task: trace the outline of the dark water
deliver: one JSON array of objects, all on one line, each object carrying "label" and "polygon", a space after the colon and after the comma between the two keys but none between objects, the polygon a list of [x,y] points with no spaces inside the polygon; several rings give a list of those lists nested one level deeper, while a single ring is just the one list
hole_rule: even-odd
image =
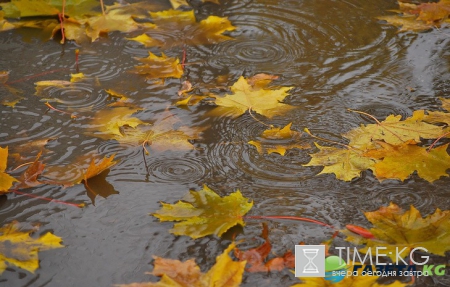
[{"label": "dark water", "polygon": [[[203,105],[182,109],[170,105],[178,99],[177,92],[185,78],[199,88],[215,85],[217,76],[229,75],[224,85],[231,86],[241,75],[248,77],[258,73],[280,75],[277,85],[295,87],[285,102],[296,107],[293,111],[271,120],[271,124],[282,125],[292,122],[293,129],[300,131],[307,126],[313,133],[329,139],[343,141],[341,134],[361,124],[371,123],[359,114],[347,112],[348,108],[369,112],[381,119],[392,113],[408,116],[416,109],[439,109],[439,97],[448,97],[450,72],[449,31],[444,29],[423,33],[396,33],[397,29],[378,22],[375,18],[396,7],[395,1],[372,1],[224,0],[220,6],[210,3],[198,4],[195,9],[198,20],[213,15],[228,17],[237,30],[230,33],[236,40],[218,44],[187,47],[188,65],[183,79],[169,79],[162,83],[146,82],[144,77],[127,73],[138,62],[132,57],[147,57],[148,50],[160,54],[157,48],[147,49],[138,43],[126,40],[124,34],[114,33],[93,43],[80,46],[71,43],[61,46],[55,41],[43,42],[29,36],[30,31],[0,33],[0,70],[10,70],[10,82],[58,69],[64,70],[17,82],[14,87],[25,91],[23,100],[13,108],[0,105],[0,146],[18,147],[37,139],[53,138],[42,157],[47,166],[65,166],[79,156],[91,152],[109,156],[114,153],[120,162],[99,180],[106,192],[115,193],[106,198],[97,195],[94,206],[83,184],[68,188],[46,185],[26,190],[33,194],[76,203],[84,202],[88,205],[82,209],[12,194],[0,202],[0,217],[2,225],[17,219],[26,228],[40,222],[40,234],[50,231],[63,238],[66,247],[39,253],[41,267],[34,274],[15,268],[8,268],[0,278],[0,286],[107,286],[157,279],[149,275],[153,255],[182,260],[194,257],[203,271],[208,270],[231,240],[212,236],[196,240],[169,234],[172,223],[160,223],[148,214],[160,208],[160,201],[173,203],[182,198],[189,189],[199,189],[206,184],[223,196],[239,188],[244,196],[255,200],[251,215],[283,215],[315,218],[341,228],[350,223],[369,227],[362,211],[372,211],[392,201],[406,209],[412,204],[425,215],[437,209],[450,209],[449,178],[443,178],[431,184],[415,176],[403,182],[388,180],[381,183],[369,172],[364,172],[362,178],[349,182],[338,181],[333,175],[316,175],[322,168],[301,166],[309,161],[312,150],[291,150],[283,157],[276,154],[261,155],[247,143],[266,128],[247,114],[235,119],[227,117],[204,117],[211,107]],[[93,113],[111,103],[104,89],[115,89],[124,93],[145,109],[137,115],[143,121],[154,122],[167,108],[190,127],[208,127],[191,151],[151,152],[145,162],[140,148],[94,138],[85,134],[90,118],[71,119],[66,115],[48,110],[41,98],[34,95],[34,82],[42,80],[69,80],[69,74],[75,72],[74,52],[80,48],[80,72],[94,80],[77,84],[76,89],[52,88],[46,90],[48,97],[62,100],[53,104],[59,109]],[[268,223],[274,254],[281,255],[299,242],[318,244],[332,235],[320,226],[304,223],[277,221]],[[289,286],[299,282],[288,270],[278,272],[253,274],[245,272],[242,286]],[[257,245],[261,227],[259,221],[249,221],[238,238],[247,240],[248,247]],[[450,286],[449,275],[441,277],[419,278],[414,286]],[[175,47],[164,51],[168,56],[181,57],[181,47]],[[39,150],[33,149],[22,153],[30,160]],[[336,246],[346,245],[342,237],[337,237]]]}]

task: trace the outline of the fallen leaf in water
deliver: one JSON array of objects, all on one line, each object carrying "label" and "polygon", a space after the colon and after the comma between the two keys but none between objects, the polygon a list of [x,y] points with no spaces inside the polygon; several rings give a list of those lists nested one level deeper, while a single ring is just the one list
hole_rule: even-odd
[{"label": "fallen leaf in water", "polygon": [[241,261],[245,261],[249,264],[249,268],[246,269],[246,271],[251,272],[261,272],[280,271],[286,268],[295,268],[295,258],[294,254],[290,251],[286,252],[282,257],[273,258],[267,261],[266,260],[270,253],[272,246],[269,240],[268,235],[268,229],[266,224],[263,224],[263,229],[261,237],[266,241],[258,247],[243,251],[237,248],[234,249],[234,255]]},{"label": "fallen leaf in water", "polygon": [[450,14],[450,1],[446,0],[442,0],[437,3],[423,3],[419,5],[399,2],[399,10],[393,11],[399,14],[395,15],[381,16],[376,18],[385,21],[392,25],[401,27],[399,32],[408,31],[415,31],[417,32],[424,31],[440,26],[444,21],[448,21],[448,17]]},{"label": "fallen leaf in water", "polygon": [[108,10],[108,12],[104,15],[100,15],[92,16],[88,18],[82,23],[86,26],[85,30],[87,36],[91,38],[91,41],[94,41],[99,38],[100,34],[105,34],[109,32],[117,31],[122,32],[131,32],[137,30],[139,27],[138,23],[136,23],[131,15],[126,14],[122,13],[119,9]]},{"label": "fallen leaf in water", "polygon": [[[14,88],[7,84],[7,82],[9,78],[9,72],[7,71],[0,71],[0,94],[2,94],[1,101],[0,99],[0,104],[5,105],[3,106],[15,107],[15,106],[19,101],[23,99],[22,95],[23,91]],[[1,20],[0,22],[0,28],[1,26]]]},{"label": "fallen leaf in water", "polygon": [[162,203],[162,208],[152,215],[163,221],[180,221],[179,223],[175,223],[173,228],[169,231],[176,235],[186,235],[194,238],[198,238],[213,234],[220,236],[230,228],[238,224],[244,226],[245,224],[242,217],[252,208],[253,203],[246,198],[242,196],[239,190],[227,196],[221,197],[205,185],[201,191],[192,191],[180,201],[175,204]]},{"label": "fallen leaf in water", "polygon": [[192,84],[188,81],[183,81],[181,89],[178,92],[178,96],[182,96],[187,93],[191,92],[193,89]]},{"label": "fallen leaf in water", "polygon": [[390,179],[398,179],[403,181],[407,178],[415,171],[417,171],[418,176],[430,182],[437,180],[442,176],[449,176],[445,171],[450,168],[450,157],[447,152],[448,144],[436,147],[429,151],[424,147],[417,146],[413,140],[399,145],[392,145],[382,142],[376,142],[383,148],[374,150],[367,151],[364,156],[374,158],[379,160],[372,168],[377,178],[381,180]]},{"label": "fallen leaf in water", "polygon": [[8,147],[4,148],[0,148],[0,194],[7,193],[10,188],[11,188],[13,183],[19,181],[5,172],[5,171],[7,167],[8,149]]},{"label": "fallen leaf in water", "polygon": [[163,53],[161,53],[161,58],[150,52],[149,51],[149,56],[146,58],[134,58],[145,64],[143,65],[135,66],[135,68],[130,72],[145,75],[147,79],[170,78],[180,78],[183,74],[183,70],[180,64],[178,59],[168,57]]},{"label": "fallen leaf in water", "polygon": [[434,111],[428,111],[423,120],[426,122],[433,123],[444,123],[448,125],[450,125],[450,99],[440,98],[440,99],[442,103],[442,107],[448,112]]},{"label": "fallen leaf in water", "polygon": [[334,173],[337,179],[346,181],[350,181],[354,178],[359,177],[362,171],[373,168],[373,167],[377,160],[371,158],[365,157],[363,151],[349,147],[348,149],[321,146],[315,142],[316,147],[319,149],[319,152],[314,154],[310,154],[311,158],[310,162],[303,166],[324,166],[324,169],[318,174]]},{"label": "fallen leaf in water", "polygon": [[235,30],[228,19],[216,16],[210,16],[204,20],[196,22],[194,11],[167,10],[159,12],[150,12],[154,25],[149,26],[149,31],[137,37],[128,39],[144,44],[147,47],[158,46],[165,49],[175,46],[188,45],[213,44],[232,39],[231,37],[223,35],[224,32]]},{"label": "fallen leaf in water", "polygon": [[418,144],[422,138],[429,139],[439,138],[444,132],[443,128],[423,122],[425,115],[423,110],[414,111],[412,116],[402,120],[400,115],[389,115],[385,120],[375,124],[362,125],[358,128],[354,129],[343,135],[345,137],[350,140],[349,146],[361,149],[369,147],[373,148],[372,142],[382,140],[390,144],[401,144],[413,139]]},{"label": "fallen leaf in water", "polygon": [[15,27],[14,25],[10,23],[6,20],[4,18],[4,14],[6,14],[2,11],[0,11],[0,31],[4,31],[14,29]]},{"label": "fallen leaf in water", "polygon": [[114,154],[107,158],[106,156],[97,164],[95,164],[95,160],[93,159],[90,164],[86,171],[84,173],[83,178],[86,184],[90,178],[97,176],[97,175],[106,170],[117,163],[118,162],[114,161]]},{"label": "fallen leaf in water", "polygon": [[23,232],[18,230],[17,221],[0,228],[0,275],[6,269],[7,264],[19,267],[33,273],[39,266],[38,252],[51,249],[64,247],[61,243],[62,239],[60,237],[56,236],[49,232],[38,238],[29,237],[32,231]]},{"label": "fallen leaf in water", "polygon": [[41,151],[36,157],[35,161],[34,161],[20,177],[19,179],[20,183],[17,187],[18,188],[25,188],[37,186],[43,184],[43,183],[38,180],[37,177],[41,175],[45,167],[45,163],[44,165],[39,159],[41,155]]},{"label": "fallen leaf in water", "polygon": [[173,9],[177,9],[182,6],[189,7],[189,4],[185,1],[187,0],[170,0],[170,2],[172,6]]},{"label": "fallen leaf in water", "polygon": [[236,287],[240,285],[246,262],[237,262],[232,260],[228,254],[235,246],[234,242],[227,247],[223,253],[216,258],[216,262],[207,273],[202,273],[199,267],[192,258],[184,262],[177,260],[163,258],[154,256],[154,269],[150,274],[161,277],[160,281],[155,283],[151,282],[126,284],[117,285],[121,287],[148,287],[155,286],[168,287],[172,286],[177,287]]},{"label": "fallen leaf in water", "polygon": [[131,115],[140,110],[137,108],[121,107],[115,107],[110,109],[100,110],[95,114],[94,119],[91,123],[94,126],[87,129],[95,132],[91,134],[94,136],[106,139],[118,139],[124,137],[123,131],[124,127],[128,127],[135,128],[139,125],[145,125],[147,124],[137,118]]},{"label": "fallen leaf in water", "polygon": [[409,211],[405,211],[392,202],[388,207],[381,207],[376,211],[364,213],[367,219],[371,222],[374,227],[369,230],[375,238],[366,238],[344,229],[343,233],[347,236],[346,240],[356,244],[363,244],[366,246],[360,250],[366,254],[368,248],[381,247],[386,248],[382,251],[396,263],[396,248],[400,252],[403,258],[407,257],[412,249],[419,247],[426,248],[429,253],[445,256],[446,251],[450,251],[450,210],[442,211],[438,209],[433,213],[423,219],[420,213],[412,204]]},{"label": "fallen leaf in water", "polygon": [[273,153],[277,153],[284,156],[288,149],[297,148],[302,149],[306,148],[310,148],[310,145],[306,143],[300,143],[298,142],[301,136],[301,133],[291,130],[292,123],[290,123],[282,128],[277,128],[273,127],[264,131],[261,135],[260,139],[256,141],[253,140],[248,142],[250,144],[256,147],[257,151],[261,154],[266,153],[270,154]]},{"label": "fallen leaf in water", "polygon": [[212,111],[212,115],[222,115],[227,114],[236,117],[240,116],[246,112],[255,112],[270,118],[276,115],[281,115],[295,107],[280,102],[285,99],[292,87],[283,87],[276,89],[267,89],[251,86],[245,78],[241,76],[230,88],[232,94],[228,94],[224,96],[212,95],[215,99],[215,103],[218,107]]},{"label": "fallen leaf in water", "polygon": [[64,4],[64,14],[68,17],[82,16],[93,13],[93,8],[98,7],[99,3],[94,0],[66,0],[65,2],[50,0],[13,0],[10,2],[4,3],[0,3],[0,5],[5,13],[5,17],[18,18],[42,16],[53,16],[62,13],[63,7]]}]

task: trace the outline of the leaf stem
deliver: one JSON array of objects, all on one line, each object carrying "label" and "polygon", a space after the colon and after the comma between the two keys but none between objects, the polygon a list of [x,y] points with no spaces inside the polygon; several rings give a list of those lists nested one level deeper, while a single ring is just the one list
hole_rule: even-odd
[{"label": "leaf stem", "polygon": [[77,117],[77,116],[67,112],[54,108],[50,103],[46,102],[45,104],[48,108],[56,111],[61,113],[70,115],[72,119],[76,119]]},{"label": "leaf stem", "polygon": [[355,150],[360,150],[351,146],[334,141],[330,140],[314,135],[310,132],[308,128],[305,128],[304,131],[309,135],[314,138],[322,141],[331,143],[345,147],[348,149]]},{"label": "leaf stem", "polygon": [[289,216],[244,216],[243,219],[276,219],[283,219],[301,221],[313,223],[327,227],[333,229],[335,229],[335,227],[326,223],[313,219],[301,217]]},{"label": "leaf stem", "polygon": [[446,136],[450,134],[450,132],[448,132],[442,135],[433,142],[431,146],[427,149],[428,154],[431,150],[436,144],[439,140]]},{"label": "leaf stem", "polygon": [[107,16],[106,15],[104,7],[104,3],[103,0],[100,0],[102,12],[103,16]]},{"label": "leaf stem", "polygon": [[58,204],[63,204],[80,208],[82,208],[86,205],[84,203],[76,204],[58,200],[45,197],[43,197],[27,193],[21,192],[17,190],[11,190],[11,192],[13,192],[17,194],[39,199],[44,200],[51,202],[60,203]]},{"label": "leaf stem", "polygon": [[37,77],[49,74],[54,73],[59,71],[68,70],[67,68],[60,68],[62,69],[57,69],[49,71],[44,72],[30,76],[16,80],[17,81],[9,82],[5,83],[5,85],[10,85],[16,83],[21,82]]},{"label": "leaf stem", "polygon": [[253,119],[261,124],[270,128],[273,128],[273,125],[270,125],[263,122],[256,118],[252,113],[252,107],[249,107],[248,110],[250,115]]},{"label": "leaf stem", "polygon": [[382,127],[396,137],[402,142],[406,142],[405,141],[401,139],[401,137],[394,132],[385,127],[378,119],[377,120],[374,116],[364,112],[350,109],[347,109],[348,111],[357,113],[368,116],[369,117],[373,119],[378,125]]}]

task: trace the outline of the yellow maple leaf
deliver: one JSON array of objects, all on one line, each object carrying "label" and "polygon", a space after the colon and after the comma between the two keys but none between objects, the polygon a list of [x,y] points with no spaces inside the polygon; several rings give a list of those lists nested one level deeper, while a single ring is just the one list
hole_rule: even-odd
[{"label": "yellow maple leaf", "polygon": [[16,221],[0,228],[0,275],[6,268],[8,263],[33,273],[39,266],[38,252],[51,249],[64,247],[61,243],[62,239],[59,237],[54,235],[49,232],[38,238],[33,238],[29,236],[32,231],[24,232],[18,230]]},{"label": "yellow maple leaf", "polygon": [[88,129],[96,132],[92,135],[102,138],[109,139],[116,139],[124,137],[122,130],[126,126],[133,128],[135,128],[139,125],[145,125],[147,124],[137,118],[131,115],[141,109],[136,108],[122,107],[115,107],[110,109],[101,110],[96,113],[93,121],[92,122],[93,127]]},{"label": "yellow maple leaf", "polygon": [[311,147],[309,144],[297,143],[301,136],[301,133],[291,130],[292,123],[288,123],[284,128],[279,128],[273,127],[262,132],[260,140],[254,141],[254,140],[247,142],[256,147],[257,151],[261,154],[265,152],[269,154],[273,153],[277,153],[284,156],[288,149],[297,148],[302,149]]},{"label": "yellow maple leaf", "polygon": [[361,125],[359,128],[354,129],[343,135],[346,138],[350,140],[350,146],[362,149],[373,148],[372,142],[376,140],[382,140],[390,144],[401,144],[413,139],[417,144],[422,138],[427,139],[433,139],[437,138],[443,134],[443,128],[438,126],[432,125],[425,122],[424,123],[425,115],[423,110],[416,110],[412,116],[402,120],[400,115],[390,115],[383,121],[376,124]]},{"label": "yellow maple leaf", "polygon": [[303,166],[324,166],[324,169],[318,174],[334,173],[339,180],[350,181],[354,178],[359,177],[362,171],[372,168],[377,160],[371,158],[365,157],[361,150],[350,147],[346,149],[331,147],[320,146],[319,144],[315,143],[316,146],[320,151],[314,154],[310,154],[311,158],[310,162]]},{"label": "yellow maple leaf", "polygon": [[430,182],[437,180],[442,176],[449,176],[445,171],[450,168],[450,157],[446,151],[448,144],[436,147],[429,151],[424,147],[417,146],[414,141],[410,141],[403,144],[397,145],[392,145],[382,142],[376,142],[383,148],[374,150],[367,151],[364,155],[371,158],[380,159],[372,168],[377,178],[382,181],[386,179],[398,179],[403,181],[407,178],[415,171],[417,171],[418,176]]},{"label": "yellow maple leaf", "polygon": [[212,95],[211,96],[215,97],[215,103],[218,107],[212,111],[212,115],[223,115],[224,113],[234,117],[240,116],[248,111],[251,112],[253,111],[270,118],[276,115],[281,115],[295,107],[280,102],[285,99],[292,87],[283,87],[276,89],[268,89],[252,86],[248,82],[242,75],[230,88],[232,94],[228,94],[224,96]]},{"label": "yellow maple leaf", "polygon": [[342,230],[343,234],[347,236],[346,240],[356,244],[363,244],[366,246],[360,250],[365,254],[369,248],[380,247],[385,247],[386,255],[390,257],[393,263],[397,261],[397,250],[400,251],[403,258],[407,257],[412,249],[419,247],[426,248],[430,253],[444,256],[446,252],[450,250],[450,210],[442,211],[438,209],[433,213],[423,219],[420,213],[415,207],[411,205],[410,210],[405,211],[394,203],[390,203],[388,207],[382,207],[375,211],[364,213],[366,217],[374,226],[369,230],[374,236],[374,238],[365,238],[347,230]]},{"label": "yellow maple leaf", "polygon": [[154,269],[150,274],[161,277],[160,281],[155,283],[151,282],[126,284],[118,285],[120,287],[195,287],[236,287],[240,285],[242,280],[242,276],[246,265],[246,261],[237,262],[232,260],[228,254],[235,246],[234,242],[225,249],[223,253],[216,258],[216,262],[207,273],[202,273],[200,269],[193,259],[182,262],[178,260],[167,259],[154,256]]},{"label": "yellow maple leaf", "polygon": [[4,31],[12,29],[16,28],[15,27],[15,26],[4,19],[4,11],[0,11],[0,31]]},{"label": "yellow maple leaf", "polygon": [[135,69],[130,72],[146,75],[147,79],[168,78],[172,77],[175,78],[180,78],[183,74],[183,70],[180,64],[178,59],[168,57],[163,53],[161,53],[161,58],[150,52],[149,51],[149,56],[146,58],[134,58],[145,64],[143,65],[135,66]]},{"label": "yellow maple leaf", "polygon": [[114,154],[107,158],[106,156],[97,164],[95,164],[95,160],[93,159],[90,164],[86,171],[84,173],[83,178],[84,180],[86,184],[88,180],[88,179],[92,178],[106,170],[117,163],[118,162],[114,161]]},{"label": "yellow maple leaf", "polygon": [[444,123],[448,125],[450,125],[450,99],[440,98],[440,99],[442,103],[442,107],[448,112],[434,111],[428,111],[423,120],[426,122],[433,123]]},{"label": "yellow maple leaf", "polygon": [[253,203],[243,196],[239,190],[227,196],[221,197],[205,185],[201,191],[190,191],[183,200],[173,204],[162,203],[162,208],[152,215],[163,221],[181,221],[174,224],[174,227],[169,231],[176,235],[188,235],[194,239],[213,234],[220,236],[232,227],[238,224],[244,226],[245,224],[242,217],[252,208]]},{"label": "yellow maple leaf", "polygon": [[98,15],[87,18],[84,22],[86,26],[86,35],[90,37],[92,42],[96,40],[100,35],[105,33],[114,31],[127,32],[131,32],[137,30],[139,27],[138,23],[135,22],[131,15],[121,13],[120,9],[113,9],[108,12],[104,15]]},{"label": "yellow maple leaf", "polygon": [[0,147],[0,194],[5,193],[7,193],[9,189],[10,189],[13,183],[13,182],[17,182],[19,181],[5,172],[7,166],[8,148],[9,147],[3,148]]},{"label": "yellow maple leaf", "polygon": [[222,34],[227,31],[233,31],[235,28],[228,19],[216,16],[211,16],[199,22],[196,22],[194,11],[167,10],[159,12],[150,12],[154,24],[148,25],[149,31],[137,37],[128,39],[144,44],[147,47],[159,46],[166,49],[175,46],[186,45],[213,44],[232,39],[231,37]]}]

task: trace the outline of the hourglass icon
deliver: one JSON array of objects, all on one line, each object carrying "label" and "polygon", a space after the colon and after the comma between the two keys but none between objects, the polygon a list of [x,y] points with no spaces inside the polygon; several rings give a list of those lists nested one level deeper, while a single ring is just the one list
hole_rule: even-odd
[{"label": "hourglass icon", "polygon": [[303,253],[306,258],[308,259],[308,263],[304,266],[303,271],[303,273],[319,273],[319,270],[317,266],[313,263],[313,259],[317,257],[319,249],[303,249]]}]

